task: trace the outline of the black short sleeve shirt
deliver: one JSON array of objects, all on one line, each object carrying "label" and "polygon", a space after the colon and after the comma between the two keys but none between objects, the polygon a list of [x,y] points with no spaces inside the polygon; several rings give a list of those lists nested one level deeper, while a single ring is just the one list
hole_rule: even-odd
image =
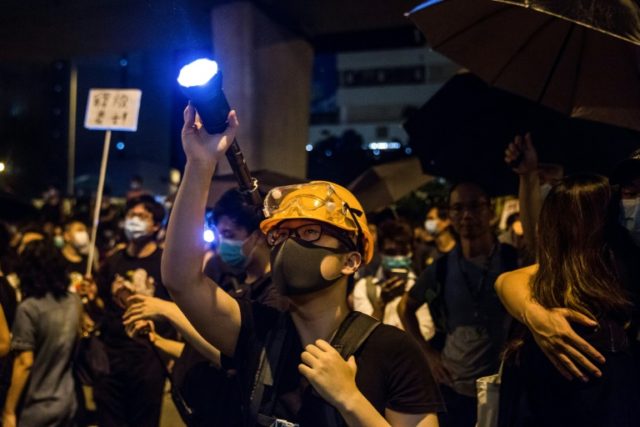
[{"label": "black short sleeve shirt", "polygon": [[[402,413],[415,414],[440,412],[444,409],[438,388],[430,373],[428,366],[416,344],[402,330],[386,325],[379,325],[355,354],[357,366],[356,383],[359,389],[375,408],[383,415],[386,408]],[[305,393],[308,384],[298,371],[298,366],[303,348],[292,321],[286,322],[287,328],[293,328],[289,342],[282,353],[281,370],[276,382],[274,414],[269,414],[305,426],[321,426],[316,415],[319,398],[315,393]],[[255,302],[240,301],[242,325],[234,357],[224,362],[234,364],[242,378],[243,392],[246,396],[250,393],[258,363],[260,351],[266,340],[267,333],[278,325],[279,311]]]}]

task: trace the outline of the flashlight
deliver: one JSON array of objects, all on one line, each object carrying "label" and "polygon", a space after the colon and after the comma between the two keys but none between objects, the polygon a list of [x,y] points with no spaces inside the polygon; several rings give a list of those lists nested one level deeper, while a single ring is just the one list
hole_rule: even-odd
[{"label": "flashlight", "polygon": [[181,69],[177,80],[186,96],[190,99],[197,111],[204,127],[210,135],[224,132],[227,126],[227,119],[230,108],[227,100],[222,88],[222,76],[215,61],[206,58],[202,58],[186,65]]},{"label": "flashlight", "polygon": [[[222,88],[222,75],[216,62],[207,58],[200,58],[182,67],[177,80],[181,86],[184,94],[188,97],[196,109],[204,127],[209,134],[216,134],[224,132],[228,124],[227,118],[230,111],[230,107]],[[238,182],[240,189],[257,209],[261,209],[262,200],[258,190],[258,181],[251,176],[242,152],[235,138],[226,154],[227,159]]]}]

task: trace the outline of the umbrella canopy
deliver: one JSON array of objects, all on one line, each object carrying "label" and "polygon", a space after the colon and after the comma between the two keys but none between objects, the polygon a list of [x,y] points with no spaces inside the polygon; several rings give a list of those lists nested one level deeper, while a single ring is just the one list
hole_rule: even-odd
[{"label": "umbrella canopy", "polygon": [[493,195],[513,194],[517,193],[517,177],[504,163],[504,149],[516,134],[531,132],[541,162],[563,164],[566,173],[589,172],[609,174],[617,163],[627,157],[632,151],[640,146],[640,134],[627,129],[590,121],[571,118],[521,97],[491,86],[478,77],[470,73],[462,73],[453,77],[423,106],[403,125],[409,136],[412,150],[421,160],[425,173],[445,177],[454,182],[468,180],[478,182]]},{"label": "umbrella canopy", "polygon": [[348,187],[360,202],[366,212],[373,212],[388,206],[397,201],[412,191],[431,181],[435,177],[422,174],[420,161],[416,157],[403,160],[374,166],[368,169],[356,178]]},{"label": "umbrella canopy", "polygon": [[432,47],[473,72],[488,83],[523,96],[568,115],[640,130],[640,71],[638,49],[640,42],[640,7],[637,2],[628,0],[611,0],[605,1],[583,0],[429,0],[416,8],[408,15],[421,30]]},{"label": "umbrella canopy", "polygon": [[[300,183],[306,180],[299,178],[290,176],[268,170],[251,171],[253,177],[257,179],[260,191],[266,192],[275,187]],[[238,181],[234,174],[226,174],[214,177],[212,185],[210,187],[208,199],[207,203],[207,207],[213,207],[215,204],[226,191],[233,188],[238,188]]]}]

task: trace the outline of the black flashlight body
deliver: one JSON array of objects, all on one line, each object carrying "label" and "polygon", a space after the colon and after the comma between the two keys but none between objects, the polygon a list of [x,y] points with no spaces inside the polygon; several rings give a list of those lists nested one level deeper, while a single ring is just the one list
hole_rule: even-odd
[{"label": "black flashlight body", "polygon": [[184,92],[196,109],[204,127],[209,134],[216,134],[224,132],[227,126],[227,118],[230,111],[230,107],[222,88],[222,75],[219,71],[215,76],[204,85],[200,86],[187,87],[183,87]]},{"label": "black flashlight body", "polygon": [[[218,134],[224,132],[228,125],[227,117],[231,109],[222,88],[222,74],[219,72],[203,86],[183,87],[184,92],[196,109],[206,131],[211,134]],[[240,189],[254,206],[259,210],[262,205],[262,200],[258,190],[257,180],[252,177],[242,152],[235,138],[226,155],[232,170],[238,181]]]}]

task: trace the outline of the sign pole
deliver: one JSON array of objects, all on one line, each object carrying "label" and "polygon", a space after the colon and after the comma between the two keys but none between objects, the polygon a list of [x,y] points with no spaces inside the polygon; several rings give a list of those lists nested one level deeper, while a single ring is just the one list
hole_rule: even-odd
[{"label": "sign pole", "polygon": [[95,203],[89,251],[86,272],[86,277],[92,277],[92,266],[94,261],[96,244],[100,215],[101,206],[108,159],[111,136],[111,130],[106,130],[103,148],[102,158],[99,179]]}]

